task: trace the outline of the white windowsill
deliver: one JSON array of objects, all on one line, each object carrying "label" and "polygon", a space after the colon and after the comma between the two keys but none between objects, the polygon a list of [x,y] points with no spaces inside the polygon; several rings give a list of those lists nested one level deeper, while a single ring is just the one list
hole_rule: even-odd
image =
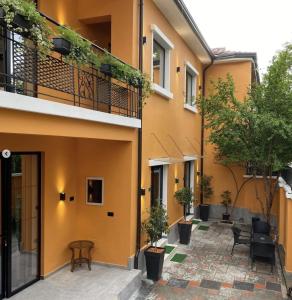
[{"label": "white windowsill", "polygon": [[168,90],[162,87],[155,83],[152,83],[152,88],[154,91],[156,93],[165,98],[169,99],[173,99],[173,93],[172,93]]},{"label": "white windowsill", "polygon": [[190,105],[185,103],[184,106],[185,109],[191,111],[193,113],[198,113],[198,111],[195,105],[193,106]]},{"label": "white windowsill", "polygon": [[[254,176],[252,175],[243,175],[244,178],[251,178]],[[263,176],[259,175],[255,176],[256,179],[263,179]],[[277,176],[272,176],[271,178],[273,179],[277,179]],[[271,177],[269,176],[266,178],[270,178]]]}]

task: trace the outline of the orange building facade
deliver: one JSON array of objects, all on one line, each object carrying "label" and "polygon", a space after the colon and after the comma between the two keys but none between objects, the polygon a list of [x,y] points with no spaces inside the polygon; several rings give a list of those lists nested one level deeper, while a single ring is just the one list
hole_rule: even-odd
[{"label": "orange building facade", "polygon": [[[256,60],[255,56],[216,58],[208,46],[182,1],[178,0],[57,0],[50,1],[38,0],[38,10],[46,16],[53,29],[59,24],[69,26],[96,45],[94,49],[102,54],[105,50],[135,68],[139,68],[148,75],[152,83],[153,92],[143,106],[137,89],[103,75],[97,70],[87,67],[72,66],[55,53],[48,64],[35,60],[36,50],[28,47],[22,37],[13,34],[4,42],[13,50],[8,52],[2,47],[3,57],[0,68],[6,64],[5,75],[1,80],[0,103],[0,150],[4,150],[1,159],[1,201],[6,203],[2,209],[2,214],[6,213],[2,229],[7,247],[5,254],[10,260],[12,265],[6,265],[1,275],[8,278],[3,295],[10,296],[37,280],[48,276],[69,263],[71,255],[68,245],[73,240],[92,240],[95,245],[92,256],[94,262],[128,268],[144,268],[143,251],[147,245],[146,237],[141,232],[141,223],[147,218],[149,210],[155,201],[160,201],[167,210],[171,231],[161,242],[174,242],[178,239],[177,223],[183,216],[183,210],[174,199],[174,193],[183,186],[191,188],[194,193],[194,204],[187,209],[191,218],[196,212],[196,204],[200,197],[199,180],[201,170],[214,177],[214,197],[210,201],[212,218],[221,214],[220,195],[224,189],[234,190],[232,178],[224,168],[213,163],[213,148],[207,145],[202,153],[202,120],[196,105],[196,99],[205,92],[208,96],[211,81],[230,73],[234,78],[238,97],[244,99],[249,86],[256,78]],[[246,217],[259,212],[259,208],[255,202],[250,201],[252,186],[246,185],[237,204],[238,211],[236,218]],[[281,238],[287,250],[291,246],[286,242],[288,224],[280,223]],[[286,209],[282,195],[274,212],[284,214]],[[240,181],[244,177],[244,170],[236,170]],[[24,266],[28,272],[24,275],[20,270]]]}]

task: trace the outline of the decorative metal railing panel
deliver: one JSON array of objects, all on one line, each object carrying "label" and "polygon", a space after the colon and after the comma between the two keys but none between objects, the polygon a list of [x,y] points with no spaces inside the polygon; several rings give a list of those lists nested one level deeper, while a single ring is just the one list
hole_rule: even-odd
[{"label": "decorative metal railing panel", "polygon": [[[0,44],[3,55],[2,59],[3,63],[0,62],[0,86],[11,92],[24,94],[48,100],[60,102],[89,109],[136,118],[139,118],[139,98],[138,89],[129,86],[124,83],[112,78],[106,77],[97,70],[91,67],[81,67],[67,63],[61,55],[54,53],[42,59],[32,42],[12,32],[0,36],[2,40]],[[7,32],[2,28],[1,32]]]}]

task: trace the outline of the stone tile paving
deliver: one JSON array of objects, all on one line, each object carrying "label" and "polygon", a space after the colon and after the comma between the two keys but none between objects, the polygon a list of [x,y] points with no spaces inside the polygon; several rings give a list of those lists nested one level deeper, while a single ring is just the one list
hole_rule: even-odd
[{"label": "stone tile paving", "polygon": [[232,232],[229,225],[223,224],[216,222],[211,222],[202,225],[209,225],[209,231],[199,230],[193,232],[190,245],[178,245],[176,252],[188,255],[182,263],[173,262],[169,260],[165,261],[163,275],[161,280],[154,284],[145,280],[139,293],[134,299],[162,300],[167,299],[177,299],[181,300],[188,299],[228,299],[232,300],[241,299],[250,299],[254,300],[261,299],[269,300],[284,299],[285,291],[281,281],[281,271],[278,262],[272,275],[270,271],[270,265],[260,262],[256,262],[254,269],[251,269],[251,264],[249,258],[249,248],[243,245],[236,246],[232,257],[230,254],[233,243]]}]

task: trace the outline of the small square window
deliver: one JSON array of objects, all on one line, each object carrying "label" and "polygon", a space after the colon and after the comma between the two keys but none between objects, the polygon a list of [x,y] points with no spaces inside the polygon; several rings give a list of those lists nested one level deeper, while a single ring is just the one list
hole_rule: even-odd
[{"label": "small square window", "polygon": [[95,177],[88,177],[86,180],[86,204],[93,205],[103,205],[103,191],[104,189],[103,178]]}]

